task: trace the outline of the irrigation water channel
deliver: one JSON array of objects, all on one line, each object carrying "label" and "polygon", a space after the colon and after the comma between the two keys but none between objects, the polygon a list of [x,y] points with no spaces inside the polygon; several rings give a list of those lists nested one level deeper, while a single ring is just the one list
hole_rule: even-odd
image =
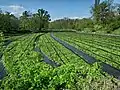
[{"label": "irrigation water channel", "polygon": [[[78,56],[83,58],[83,60],[89,64],[93,64],[94,63],[99,61],[94,58],[95,57],[90,56],[82,51],[80,50],[79,50],[71,45],[70,46],[67,42],[63,41],[55,36],[54,37],[53,33],[51,33],[51,37],[59,43],[63,45],[65,47],[71,51],[75,54],[78,55]],[[120,80],[120,70],[111,66],[112,65],[107,64],[103,62],[102,61],[101,66],[103,71],[106,72],[111,75]]]}]

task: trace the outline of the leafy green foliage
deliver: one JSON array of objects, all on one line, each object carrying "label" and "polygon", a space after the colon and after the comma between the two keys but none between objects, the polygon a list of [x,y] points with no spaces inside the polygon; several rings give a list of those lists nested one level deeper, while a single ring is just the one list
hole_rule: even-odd
[{"label": "leafy green foliage", "polygon": [[30,30],[34,32],[35,32],[35,30],[39,31],[43,28],[47,28],[48,26],[48,24],[50,20],[50,16],[47,10],[46,12],[44,9],[38,9],[38,12],[34,14],[30,13],[30,11],[26,11],[22,13],[24,14],[20,17],[20,29],[23,30]]},{"label": "leafy green foliage", "polygon": [[53,21],[54,22],[50,22],[49,27],[49,28],[54,29],[74,29],[79,31],[88,32],[94,32],[99,33],[97,32],[101,33],[99,32],[104,33],[102,32],[107,33],[112,33],[113,31],[118,29],[119,27],[120,29],[120,5],[118,4],[114,4],[113,0],[103,0],[101,3],[100,0],[95,0],[95,4],[93,5],[91,10],[90,12],[92,13],[92,17],[88,18],[78,19],[70,19],[66,17],[66,18]]},{"label": "leafy green foliage", "polygon": [[4,13],[0,13],[0,30],[3,32],[8,32],[6,33],[18,30],[19,26],[19,21],[14,15],[9,13],[10,12],[6,12],[4,15]]},{"label": "leafy green foliage", "polygon": [[3,44],[4,36],[2,32],[0,32],[0,55],[3,50]]},{"label": "leafy green foliage", "polygon": [[72,45],[78,49],[79,49],[85,52],[91,56],[95,57],[98,60],[100,60],[109,64],[112,66],[117,68],[120,69],[119,65],[120,63],[119,61],[120,55],[118,48],[120,48],[119,46],[120,42],[119,37],[100,36],[92,34],[93,35],[89,34],[72,33],[74,32],[70,33],[62,33],[56,34],[58,33],[54,34],[61,39],[67,42]]},{"label": "leafy green foliage", "polygon": [[9,12],[3,13],[1,9],[0,12],[0,30],[5,33],[17,33],[21,31],[22,32],[27,33],[33,31],[33,32],[38,31],[39,31],[44,28],[46,28],[44,29],[48,28],[48,26],[50,19],[50,14],[48,13],[49,12],[43,9],[38,9],[38,12],[33,14],[29,11],[24,11],[22,16],[19,18],[15,16]]},{"label": "leafy green foliage", "polygon": [[0,32],[0,40],[1,42],[4,38],[3,34],[4,33]]},{"label": "leafy green foliage", "polygon": [[[41,49],[48,57],[56,62],[61,62],[62,65],[60,67],[54,68],[44,62],[43,63],[43,58],[41,54],[37,52],[33,51],[34,47],[35,39],[39,34],[33,34],[31,35],[26,35],[26,36],[19,39],[9,45],[5,51],[4,54],[3,58],[4,64],[8,73],[8,75],[1,81],[1,85],[0,89],[9,90],[35,90],[55,90],[68,89],[77,90],[75,89],[81,90],[79,89],[85,90],[89,90],[93,89],[100,90],[115,90],[120,87],[118,86],[120,85],[119,81],[114,78],[113,78],[105,73],[101,74],[100,63],[96,63],[93,65],[89,65],[82,60],[83,59],[77,56],[67,49],[60,44],[53,40],[49,35],[49,34],[39,37],[38,40],[35,45],[41,48]],[[60,57],[64,60],[65,64],[62,63]],[[59,57],[57,53],[57,51],[59,53]]]},{"label": "leafy green foliage", "polygon": [[93,28],[93,23],[92,19],[88,18],[87,20],[87,18],[79,19],[75,19],[63,18],[65,19],[56,20],[52,22],[49,24],[49,28],[54,29],[75,29],[80,31],[84,31],[85,28]]}]

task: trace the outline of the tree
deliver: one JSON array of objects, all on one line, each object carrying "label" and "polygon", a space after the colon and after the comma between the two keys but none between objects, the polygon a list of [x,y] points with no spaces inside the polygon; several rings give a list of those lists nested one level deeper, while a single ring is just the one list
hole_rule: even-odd
[{"label": "tree", "polygon": [[50,20],[50,14],[49,16],[48,11],[46,11],[43,9],[38,9],[38,12],[34,14],[30,13],[30,11],[24,11],[21,17],[20,18],[20,26],[21,30],[33,30],[31,31],[35,30],[33,31],[40,30],[43,28],[47,28]]},{"label": "tree", "polygon": [[99,5],[100,1],[101,0],[95,0],[95,7]]},{"label": "tree", "polygon": [[0,7],[0,14],[2,14],[2,11]]},{"label": "tree", "polygon": [[23,30],[30,30],[30,19],[31,15],[30,11],[25,11],[21,14],[23,15],[20,17],[20,29]]},{"label": "tree", "polygon": [[109,1],[104,1],[96,5],[96,3],[93,8],[92,6],[92,11],[93,17],[96,22],[96,23],[105,24],[109,23],[109,20],[114,17],[114,12],[111,10],[113,10],[112,7],[112,0],[107,0]]},{"label": "tree", "polygon": [[0,30],[3,32],[10,32],[18,30],[19,26],[19,22],[18,18],[17,18],[12,14],[9,12],[2,13],[1,11],[0,16]]},{"label": "tree", "polygon": [[65,18],[53,21],[54,22],[50,22],[49,27],[49,28],[54,29],[70,29],[83,30],[86,28],[93,28],[93,22],[91,18],[75,19],[71,19],[66,17]]},{"label": "tree", "polygon": [[35,18],[37,18],[37,23],[39,24],[38,27],[40,31],[42,28],[47,28],[48,26],[48,24],[50,20],[50,14],[49,16],[48,11],[46,11],[43,9],[38,9],[38,11],[35,15]]}]

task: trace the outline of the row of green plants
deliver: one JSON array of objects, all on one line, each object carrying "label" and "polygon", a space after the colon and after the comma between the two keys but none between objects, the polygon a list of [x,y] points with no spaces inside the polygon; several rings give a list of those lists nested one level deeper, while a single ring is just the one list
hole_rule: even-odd
[{"label": "row of green plants", "polygon": [[[120,46],[120,41],[118,41],[119,39],[119,37],[117,41],[117,38],[113,39],[114,38],[111,38],[112,40],[111,42],[110,38],[102,38],[103,37],[99,38],[92,36],[88,36],[76,34],[75,33],[74,37],[72,37],[73,39],[77,39],[76,42],[80,42],[84,44],[89,44],[87,45],[93,46],[94,43],[95,46],[94,47],[104,51],[104,52],[108,52],[108,53],[118,57],[118,59],[120,54],[119,53],[120,49],[119,51],[120,47],[119,44]],[[68,33],[67,37],[71,38],[71,37],[70,34],[69,35]],[[73,34],[74,33],[71,33],[72,36]],[[106,41],[108,42],[105,42]]]},{"label": "row of green plants", "polygon": [[[63,52],[60,54],[60,53],[59,54],[59,56],[63,57],[62,59],[67,63],[63,64],[66,66],[68,65],[72,66],[70,65],[74,65],[78,67],[80,66],[84,67],[85,66],[91,69],[90,67],[94,67],[95,68],[93,64],[93,66],[87,64],[80,58],[75,55],[71,52],[55,41],[51,38],[49,34],[47,35],[45,35],[39,38],[41,39],[41,38],[43,39],[38,41],[42,41],[42,42],[39,42],[40,45],[39,45],[43,51],[49,50],[47,53],[46,51],[47,55],[50,55],[48,54],[54,51],[54,52],[58,53],[56,52],[55,48],[56,48],[58,52],[61,51]],[[72,83],[74,85],[69,84],[68,83],[68,82],[71,83],[72,80],[70,81],[65,77],[67,77],[66,73],[65,75],[66,76],[62,75],[63,78],[59,79],[60,82],[62,79],[65,80],[67,79],[67,81],[69,82],[64,81],[60,84],[64,85],[62,87],[61,85],[57,83],[55,87],[54,85],[54,89],[56,88],[57,90],[60,86],[60,88],[67,88],[71,89],[69,88],[74,89],[72,88],[77,89],[77,88],[80,89],[86,89],[84,88],[89,89],[94,87],[89,86],[89,82],[88,85],[85,81],[86,85],[85,83],[86,86],[83,85],[83,82],[79,83],[82,85],[77,84],[79,85],[75,84],[75,86],[74,83]],[[51,48],[53,48],[54,46],[54,49],[50,51],[50,47]],[[54,60],[58,59],[57,58],[56,56],[55,58],[53,57]],[[62,74],[60,73],[56,76],[60,76]],[[97,67],[99,67],[100,70],[99,64],[97,64]],[[97,86],[93,86],[97,89],[98,89]],[[67,56],[67,61],[65,61],[65,59]],[[82,75],[81,73],[82,77],[84,77],[83,73]],[[76,80],[76,82],[79,82],[79,80]],[[82,71],[81,69],[81,72],[84,72],[84,70]],[[46,42],[47,43],[42,43],[44,42],[43,41]],[[52,56],[49,56],[50,59]],[[95,81],[93,80],[93,82],[97,82]],[[62,69],[63,69],[63,68],[61,65]],[[84,78],[85,80],[87,79],[85,78]],[[89,81],[88,79],[87,83]],[[96,69],[96,71],[97,70],[99,69]],[[53,90],[53,85],[52,88]],[[53,54],[55,53],[51,53]],[[58,55],[58,54],[55,54],[57,55]],[[63,54],[62,56],[61,54]],[[67,68],[69,68],[68,66]],[[68,74],[70,74],[69,72]],[[93,78],[92,76],[91,78]],[[50,44],[51,43],[53,44]],[[44,45],[45,44],[47,45]],[[65,70],[66,72],[66,69]],[[99,73],[100,75],[100,72]]]},{"label": "row of green plants", "polygon": [[4,63],[6,69],[8,73],[8,75],[2,80],[1,89],[8,90],[14,89],[12,90],[18,89],[16,90],[20,89],[24,88],[24,89],[28,87],[24,85],[28,85],[26,80],[28,80],[26,79],[30,77],[28,76],[31,68],[29,68],[29,64],[30,66],[32,62],[29,61],[33,61],[34,62],[32,58],[36,55],[38,54],[32,52],[31,53],[32,49],[31,47],[34,42],[34,40],[32,39],[34,39],[36,35],[31,35],[33,36],[29,36],[25,38],[24,37],[19,40],[12,43],[8,46],[4,53],[4,55],[2,59]]},{"label": "row of green plants", "polygon": [[[72,45],[78,49],[81,50],[94,57],[98,60],[100,60],[109,64],[117,68],[120,68],[119,66],[120,64],[119,60],[120,56],[119,54],[119,50],[117,50],[116,46],[113,48],[116,48],[116,51],[113,50],[115,49],[113,49],[108,45],[103,44],[105,45],[103,45],[99,43],[100,44],[95,44],[97,43],[92,40],[97,39],[90,36],[85,38],[85,36],[81,37],[83,36],[78,36],[77,38],[77,34],[72,34],[68,35],[70,34],[67,35],[63,33],[58,33],[60,34],[55,34],[56,36]],[[101,41],[102,37],[101,39],[100,37],[98,41]],[[88,38],[90,39],[87,39]]]},{"label": "row of green plants", "polygon": [[[118,42],[119,44],[120,40],[119,41],[120,36],[119,35],[107,34],[94,34],[96,33],[93,34],[89,33],[85,33],[75,32],[77,36],[82,36],[86,37],[86,38],[90,36],[94,38],[99,38],[97,39],[102,38],[102,41],[116,44]],[[69,32],[69,34],[70,34],[70,33]],[[72,34],[72,33],[71,32],[71,34]],[[91,39],[92,39],[92,38],[91,37]]]},{"label": "row of green plants", "polygon": [[[120,83],[119,81],[103,72],[101,75],[100,63],[96,63],[92,65],[90,65],[86,63],[79,57],[74,54],[70,51],[54,40],[50,37],[50,34],[43,35],[38,38],[38,41],[35,41],[36,37],[37,37],[41,34],[31,34],[33,35],[28,35],[20,38],[10,44],[5,50],[2,59],[7,71],[7,75],[4,79],[0,81],[0,89],[3,90],[59,90],[63,89],[78,90],[89,90],[93,89],[100,90],[115,90],[119,88],[120,88]],[[61,63],[61,66],[55,68],[50,65],[43,62],[43,58],[41,54],[41,53],[33,51],[35,47],[39,47],[50,59]],[[60,58],[65,62],[65,64],[62,62]]]},{"label": "row of green plants", "polygon": [[0,32],[0,53],[1,52],[3,51],[3,45],[2,47],[3,43],[3,42],[1,42],[2,40],[3,41],[4,37],[2,32]]},{"label": "row of green plants", "polygon": [[[55,61],[61,64],[64,64],[70,62],[70,59],[74,59],[75,56],[76,58],[79,59],[81,58],[77,57],[76,56],[77,55],[75,55],[67,49],[57,42],[51,38],[49,34],[47,35],[41,36],[39,42],[38,43],[40,44],[38,44],[40,48],[50,59]],[[63,51],[64,49],[64,53]]]},{"label": "row of green plants", "polygon": [[[85,67],[86,65],[86,69],[88,66],[90,69],[95,65],[91,66],[93,65],[88,65],[88,64],[83,61],[85,60],[81,60],[83,59],[79,57],[74,54],[63,46],[51,38],[49,34],[43,36],[41,36],[39,42],[39,46],[46,55],[51,59],[57,62],[61,62],[62,64],[61,59],[66,63],[64,64],[65,66],[70,65],[75,65],[77,67],[81,67],[79,66]],[[83,89],[83,87],[80,87],[84,84],[80,83],[82,84],[81,86],[76,84],[76,86],[79,86],[76,88]],[[87,84],[84,89],[86,88],[86,89],[90,89],[89,84],[88,86]],[[98,69],[100,69],[100,67],[99,64],[96,64],[98,68],[98,65],[99,67]],[[85,70],[84,69],[82,70],[81,71],[81,72]],[[87,81],[85,77],[84,79]],[[93,80],[93,82],[97,82],[95,81]],[[94,86],[96,87],[98,86]],[[97,89],[99,88],[95,88]],[[100,75],[100,72],[99,73]],[[79,83],[79,80],[78,81]],[[87,88],[86,87],[87,86]]]}]

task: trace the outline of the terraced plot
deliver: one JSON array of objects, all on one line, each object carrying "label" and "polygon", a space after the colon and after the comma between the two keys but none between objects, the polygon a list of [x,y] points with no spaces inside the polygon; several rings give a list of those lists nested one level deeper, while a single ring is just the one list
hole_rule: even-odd
[{"label": "terraced plot", "polygon": [[[10,89],[17,90],[32,90],[36,89],[39,90],[43,89],[47,90],[66,89],[70,89],[74,90],[78,89],[78,90],[82,89],[86,90],[95,89],[100,90],[98,89],[114,90],[119,88],[120,86],[120,81],[105,73],[101,71],[101,62],[96,63],[92,64],[89,64],[85,62],[83,57],[77,55],[73,52],[61,44],[59,43],[51,37],[50,33],[41,33],[37,34],[34,34],[22,36],[22,37],[17,39],[13,42],[9,44],[6,48],[3,53],[2,60],[3,63],[7,72],[7,75],[2,79],[0,83],[1,85],[0,89],[7,89],[12,90]],[[87,48],[89,49],[91,44],[88,36],[84,37],[84,35],[82,36],[75,33],[71,33],[67,32],[68,33],[54,33],[55,36],[67,42],[75,47],[84,51],[90,55],[91,56],[93,56],[96,52],[91,50],[91,53],[88,53]],[[106,55],[113,55],[113,58],[119,57],[119,53],[118,55],[116,51],[111,53],[108,51],[111,49],[103,47],[102,45],[99,47],[100,51],[107,52],[108,54]],[[102,61],[104,62],[108,62],[108,64],[116,65],[114,66],[118,68],[119,68],[118,63],[113,64],[112,60],[108,61],[103,59]],[[76,43],[82,46],[82,48],[77,47]],[[79,44],[79,40],[82,41],[82,44]],[[95,45],[99,45],[99,43],[95,43]],[[114,43],[113,43],[109,45],[114,45]],[[105,55],[102,52],[102,56]],[[93,49],[96,48],[94,45]],[[74,43],[71,42],[74,41]],[[81,40],[84,39],[83,41]]]},{"label": "terraced plot", "polygon": [[96,59],[101,61],[104,62],[105,62],[119,69],[120,69],[120,57],[119,50],[120,46],[117,45],[120,44],[119,39],[120,38],[115,38],[105,37],[101,36],[103,37],[99,37],[92,35],[80,35],[76,33],[67,33],[69,34],[63,33],[56,33],[55,36],[56,36],[63,40],[67,42],[71,45],[75,47],[80,50],[84,51],[85,52],[91,56],[95,57]]}]

